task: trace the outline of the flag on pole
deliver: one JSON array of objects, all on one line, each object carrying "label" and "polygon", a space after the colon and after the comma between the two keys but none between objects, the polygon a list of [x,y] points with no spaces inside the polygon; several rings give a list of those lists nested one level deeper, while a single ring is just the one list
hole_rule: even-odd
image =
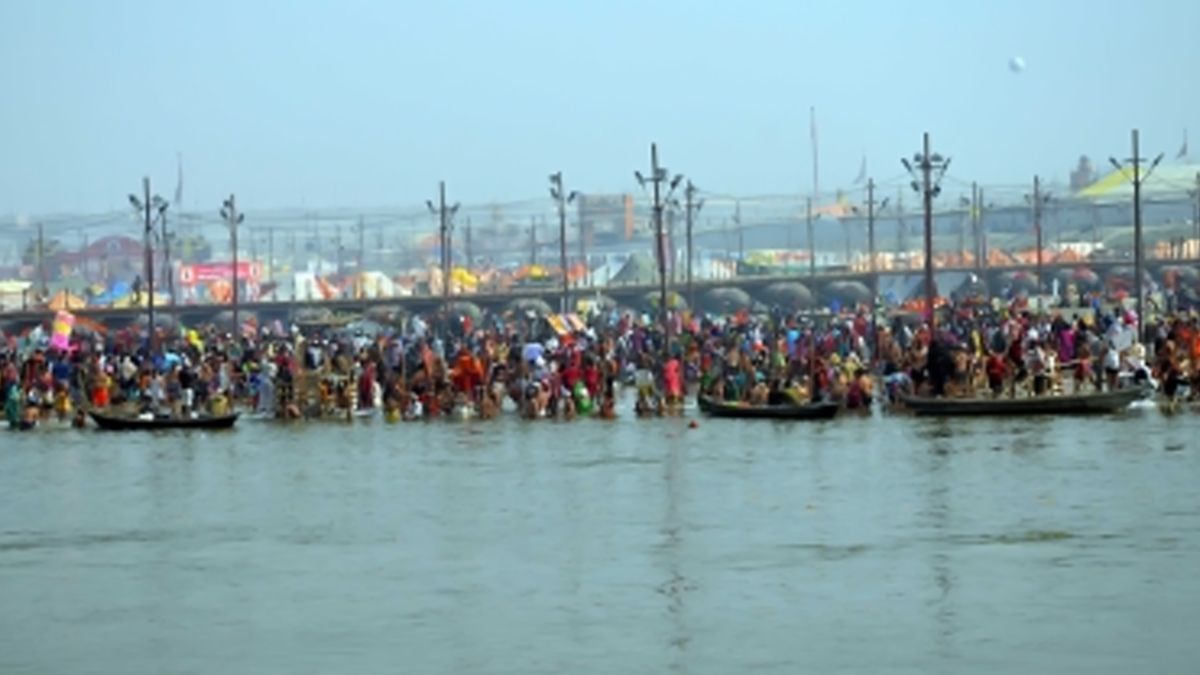
[{"label": "flag on pole", "polygon": [[1183,141],[1181,146],[1176,156],[1176,159],[1187,159],[1189,155],[1189,151],[1187,129],[1184,130]]},{"label": "flag on pole", "polygon": [[174,204],[177,211],[182,207],[183,189],[183,179],[182,158],[181,153],[177,153],[177,184],[174,195]]},{"label": "flag on pole", "polygon": [[861,162],[859,171],[857,176],[853,182],[854,185],[858,185],[864,183],[867,178],[867,160],[864,152]]}]

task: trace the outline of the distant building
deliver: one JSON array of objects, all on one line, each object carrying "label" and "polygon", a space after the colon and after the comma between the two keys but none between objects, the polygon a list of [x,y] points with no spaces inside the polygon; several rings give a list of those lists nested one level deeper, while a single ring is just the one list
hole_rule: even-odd
[{"label": "distant building", "polygon": [[590,245],[597,243],[613,243],[634,238],[634,207],[632,194],[583,194],[577,199],[579,220],[581,224],[581,230],[586,242]]},{"label": "distant building", "polygon": [[1070,173],[1070,188],[1072,193],[1077,193],[1090,185],[1095,181],[1096,177],[1094,168],[1089,158],[1085,154],[1079,158],[1076,169]]},{"label": "distant building", "polygon": [[63,251],[47,259],[47,263],[52,269],[61,270],[62,276],[79,275],[87,279],[106,283],[118,280],[129,281],[139,274],[144,266],[144,250],[141,242],[131,237],[117,235],[100,238],[91,243],[85,248],[73,251]]}]

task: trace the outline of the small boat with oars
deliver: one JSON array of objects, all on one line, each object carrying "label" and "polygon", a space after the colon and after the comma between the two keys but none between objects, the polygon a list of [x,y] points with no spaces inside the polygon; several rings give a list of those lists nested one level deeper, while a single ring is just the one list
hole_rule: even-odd
[{"label": "small boat with oars", "polygon": [[232,428],[239,417],[237,413],[215,416],[181,417],[142,415],[119,415],[102,413],[90,410],[89,415],[101,430],[122,431],[194,430],[219,430]]},{"label": "small boat with oars", "polygon": [[840,406],[835,402],[819,402],[803,404],[791,403],[756,405],[740,402],[726,402],[713,399],[707,396],[700,396],[697,401],[700,411],[712,417],[723,418],[794,420],[828,420],[836,416]]},{"label": "small boat with oars", "polygon": [[983,397],[960,398],[901,395],[900,399],[905,409],[915,415],[926,416],[1009,416],[1106,414],[1121,411],[1148,394],[1148,389],[1140,387],[1130,387],[1111,391],[1064,395],[1047,395],[987,398]]}]

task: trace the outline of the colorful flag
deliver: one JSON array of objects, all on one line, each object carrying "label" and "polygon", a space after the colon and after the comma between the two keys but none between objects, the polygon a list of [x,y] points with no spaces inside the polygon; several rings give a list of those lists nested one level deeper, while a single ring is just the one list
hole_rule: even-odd
[{"label": "colorful flag", "polygon": [[69,340],[75,321],[75,317],[70,312],[64,311],[57,312],[53,323],[50,344],[51,348],[66,351],[69,347]]},{"label": "colorful flag", "polygon": [[864,154],[861,161],[860,168],[857,176],[853,182],[854,185],[858,185],[864,183],[867,178],[867,160],[865,154]]}]

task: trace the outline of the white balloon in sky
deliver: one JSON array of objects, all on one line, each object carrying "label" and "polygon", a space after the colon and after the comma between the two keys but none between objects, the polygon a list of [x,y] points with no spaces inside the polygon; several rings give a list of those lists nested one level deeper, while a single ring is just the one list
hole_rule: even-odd
[{"label": "white balloon in sky", "polygon": [[1021,73],[1025,68],[1025,62],[1023,58],[1019,56],[1013,56],[1009,62],[1009,69],[1014,73]]}]

